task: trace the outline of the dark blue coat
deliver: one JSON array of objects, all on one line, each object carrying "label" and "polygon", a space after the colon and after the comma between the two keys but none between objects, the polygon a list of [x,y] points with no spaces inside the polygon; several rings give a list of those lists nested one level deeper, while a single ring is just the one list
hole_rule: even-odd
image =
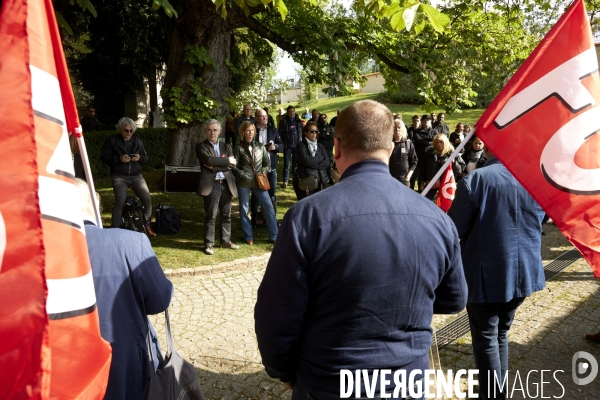
[{"label": "dark blue coat", "polygon": [[130,400],[143,399],[144,385],[148,377],[149,359],[146,335],[148,324],[147,315],[156,314],[163,311],[169,306],[173,291],[173,285],[165,276],[147,237],[140,233],[119,229],[101,229],[86,221],[85,229],[96,295],[100,326],[101,336],[112,345],[112,359],[105,399],[116,400],[125,399]]},{"label": "dark blue coat", "polygon": [[502,164],[497,158],[491,158],[484,168],[474,170],[462,179],[458,184],[454,200],[448,214],[455,224],[461,240],[462,258],[469,290],[468,303],[505,303],[516,297],[525,297],[544,288],[545,284],[544,273],[540,251],[541,243],[541,225],[544,214],[543,210]]},{"label": "dark blue coat", "polygon": [[[275,170],[278,162],[278,152],[283,152],[284,147],[283,142],[276,128],[272,126],[267,125],[267,144],[265,144],[265,149],[269,147],[268,142],[273,141],[275,148],[273,151],[267,150],[269,154],[271,165],[271,170]],[[259,127],[255,125],[256,129],[255,141],[259,142]]]},{"label": "dark blue coat", "polygon": [[408,371],[428,368],[428,353],[431,343],[431,322],[433,313],[457,313],[466,305],[466,288],[461,261],[458,237],[452,221],[434,204],[418,195],[391,176],[387,165],[379,161],[365,161],[350,166],[336,185],[300,201],[289,209],[284,218],[277,241],[258,292],[255,314],[257,340],[263,363],[268,374],[283,381],[298,380],[311,389],[340,393],[340,369],[404,368]]}]

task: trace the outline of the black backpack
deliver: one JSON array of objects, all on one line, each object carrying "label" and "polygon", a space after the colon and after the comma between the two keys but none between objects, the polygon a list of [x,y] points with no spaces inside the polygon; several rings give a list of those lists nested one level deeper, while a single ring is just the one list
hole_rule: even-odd
[{"label": "black backpack", "polygon": [[155,229],[156,233],[161,234],[177,234],[181,227],[181,222],[179,214],[175,208],[168,206],[162,206],[160,202],[156,210],[156,219]]}]

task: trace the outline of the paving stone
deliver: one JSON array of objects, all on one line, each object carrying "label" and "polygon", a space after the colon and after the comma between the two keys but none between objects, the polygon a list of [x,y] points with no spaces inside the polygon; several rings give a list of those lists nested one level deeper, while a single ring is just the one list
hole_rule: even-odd
[{"label": "paving stone", "polygon": [[[269,378],[263,369],[255,338],[253,312],[258,287],[263,276],[268,257],[263,256],[231,262],[245,269],[225,272],[201,274],[195,269],[189,269],[190,276],[175,276],[171,278],[176,288],[170,309],[172,327],[178,351],[194,364],[201,379],[206,399],[290,399],[291,392],[278,382]],[[564,399],[600,399],[600,375],[590,385],[576,386],[571,378],[572,358],[577,351],[585,351],[595,356],[600,362],[600,346],[585,340],[585,334],[597,332],[600,328],[600,284],[594,280],[589,266],[581,259],[549,282],[546,289],[529,297],[518,310],[513,326],[509,332],[510,384],[512,389],[517,370],[525,387],[527,375],[531,370],[564,370],[556,375],[564,388]],[[442,370],[474,369],[475,365],[472,354],[470,334],[438,351]],[[562,387],[550,376],[550,384],[545,384],[544,396],[561,396]],[[152,315],[151,319],[164,346],[164,318]],[[535,387],[529,386],[531,397],[521,391],[516,384],[512,399],[533,398]],[[432,322],[432,327],[440,327],[457,316],[435,316]],[[539,383],[540,374],[531,372],[530,383],[536,375]],[[466,388],[466,380],[461,385]]]}]

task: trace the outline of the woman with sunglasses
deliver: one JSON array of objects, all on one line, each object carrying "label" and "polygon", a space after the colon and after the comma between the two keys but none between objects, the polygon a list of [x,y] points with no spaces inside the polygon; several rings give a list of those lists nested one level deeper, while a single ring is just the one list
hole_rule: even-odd
[{"label": "woman with sunglasses", "polygon": [[147,163],[149,158],[140,139],[133,135],[136,129],[134,121],[126,117],[122,117],[115,126],[120,133],[109,137],[105,140],[101,154],[101,161],[110,167],[115,201],[112,211],[112,228],[120,228],[122,211],[126,200],[128,187],[130,187],[142,202],[144,209],[144,226],[148,236],[157,236],[150,226],[152,207],[150,193],[146,183],[141,173],[143,165]]},{"label": "woman with sunglasses", "polygon": [[310,177],[316,177],[317,181],[317,187],[312,190],[303,190],[299,186],[296,191],[298,201],[325,188],[325,185],[328,180],[327,171],[330,161],[329,156],[326,150],[322,144],[318,143],[318,137],[319,131],[316,122],[308,121],[303,130],[304,136],[303,140],[299,143],[295,150],[297,163],[298,183],[302,182],[303,179]]}]

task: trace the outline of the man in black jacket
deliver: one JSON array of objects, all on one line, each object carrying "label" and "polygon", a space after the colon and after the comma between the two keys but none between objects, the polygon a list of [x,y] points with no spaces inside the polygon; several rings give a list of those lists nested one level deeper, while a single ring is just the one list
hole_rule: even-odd
[{"label": "man in black jacket", "polygon": [[326,114],[320,114],[319,119],[318,126],[319,134],[318,139],[318,143],[321,143],[325,149],[328,155],[330,160],[330,164],[327,168],[328,184],[333,186],[334,182],[332,172],[331,163],[333,160],[333,149],[334,129],[328,122],[328,118]]},{"label": "man in black jacket", "polygon": [[433,129],[439,134],[445,134],[448,138],[450,134],[450,133],[448,125],[444,123],[445,118],[445,114],[440,112],[437,116],[437,120],[433,125]]},{"label": "man in black jacket", "polygon": [[429,115],[426,114],[421,117],[421,125],[414,133],[413,141],[415,145],[418,161],[417,167],[411,179],[411,187],[414,187],[415,180],[419,175],[420,168],[424,168],[425,158],[425,149],[431,145],[434,137],[437,132],[431,128],[431,119]]},{"label": "man in black jacket", "polygon": [[279,131],[284,146],[283,151],[284,156],[283,177],[283,188],[286,188],[289,180],[290,160],[291,158],[292,173],[293,177],[297,175],[297,169],[295,153],[295,148],[302,138],[302,122],[295,113],[295,108],[290,105],[287,109],[287,113],[281,120]]},{"label": "man in black jacket", "polygon": [[[269,154],[271,165],[271,170],[267,175],[270,187],[269,191],[269,196],[273,204],[275,211],[276,209],[276,192],[277,172],[276,168],[278,161],[278,157],[277,153],[283,151],[283,143],[276,128],[268,124],[268,115],[265,110],[258,108],[255,113],[256,121],[256,133],[255,140],[263,144],[267,150]],[[262,225],[257,221],[255,219],[257,214],[258,202],[254,196],[251,197],[251,209],[252,219],[255,225]]]},{"label": "man in black jacket", "polygon": [[112,228],[120,228],[122,211],[126,200],[128,187],[130,187],[142,202],[144,209],[144,222],[146,233],[150,236],[156,236],[150,225],[152,210],[151,197],[146,183],[141,173],[143,164],[147,163],[149,159],[142,142],[138,138],[133,136],[136,129],[135,123],[130,118],[122,117],[117,124],[119,134],[108,137],[104,143],[101,154],[101,161],[110,167],[113,189],[115,196],[115,203],[112,212]]}]

